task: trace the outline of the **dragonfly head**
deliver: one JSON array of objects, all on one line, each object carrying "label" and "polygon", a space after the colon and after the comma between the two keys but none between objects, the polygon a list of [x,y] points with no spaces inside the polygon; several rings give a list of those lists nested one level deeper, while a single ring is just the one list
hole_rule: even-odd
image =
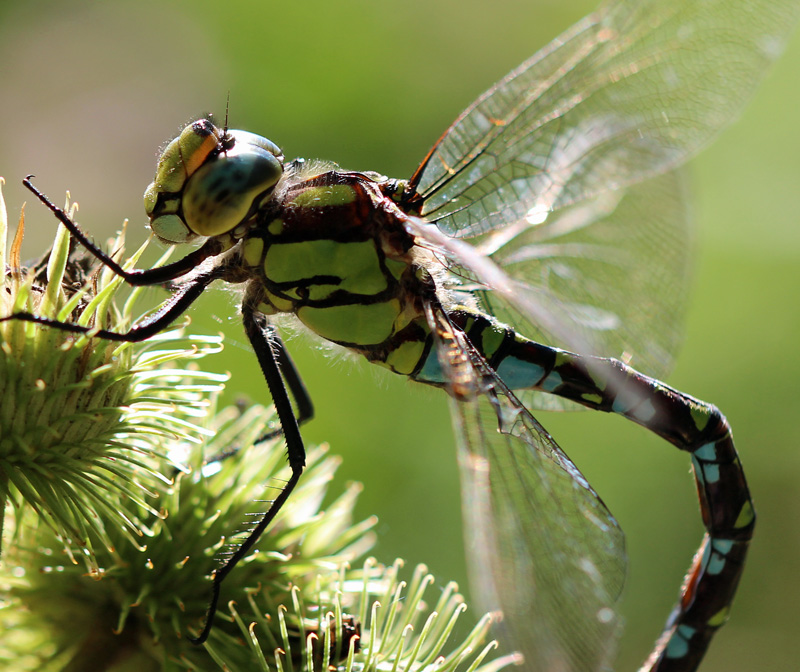
[{"label": "dragonfly head", "polygon": [[283,154],[279,147],[267,139],[245,131],[220,129],[207,119],[201,119],[186,126],[178,137],[169,143],[159,158],[154,180],[145,191],[144,202],[153,232],[166,243],[185,243],[197,237],[208,237],[226,234],[253,217],[258,208],[269,198],[283,173]]}]

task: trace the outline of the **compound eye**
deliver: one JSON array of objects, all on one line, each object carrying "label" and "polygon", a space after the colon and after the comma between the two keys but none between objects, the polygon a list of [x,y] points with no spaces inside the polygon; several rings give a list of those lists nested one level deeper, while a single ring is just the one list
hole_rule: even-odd
[{"label": "compound eye", "polygon": [[[170,142],[159,157],[155,177],[146,193],[153,192],[156,196],[156,202],[160,193],[175,194],[181,192],[188,178],[208,159],[220,143],[222,132],[206,119],[201,119],[185,127],[179,136]],[[155,209],[153,198],[145,203],[148,214],[152,214]]]},{"label": "compound eye", "polygon": [[283,173],[282,155],[277,147],[267,140],[256,135],[240,131],[233,131],[234,145],[230,150],[221,152],[196,170],[188,181],[183,193],[182,206],[184,220],[193,233],[200,236],[217,236],[228,232],[252,216],[263,200],[275,187]]},{"label": "compound eye", "polygon": [[200,119],[187,126],[164,150],[159,160],[155,178],[144,193],[144,205],[154,233],[166,243],[184,243],[198,236],[210,237],[227,233],[252,216],[262,202],[273,190],[283,174],[283,156],[279,147],[263,137],[243,131],[224,132],[207,119]]}]

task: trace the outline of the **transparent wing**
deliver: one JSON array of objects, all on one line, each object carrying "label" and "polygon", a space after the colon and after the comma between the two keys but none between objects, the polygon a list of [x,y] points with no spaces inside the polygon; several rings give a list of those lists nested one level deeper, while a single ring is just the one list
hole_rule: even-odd
[{"label": "transparent wing", "polygon": [[499,82],[468,108],[441,138],[414,178],[418,191],[426,198],[421,214],[437,222],[443,230],[463,236],[479,233],[505,223],[517,222],[534,209],[534,216],[591,198],[601,192],[624,187],[678,166],[704,145],[739,112],[794,27],[799,7],[792,0],[621,0],[607,5],[577,24]]},{"label": "transparent wing", "polygon": [[[409,216],[405,225],[420,245],[428,248],[453,271],[451,288],[469,289],[480,297],[483,308],[530,339],[569,348],[580,353],[614,356],[660,378],[672,364],[672,355],[682,335],[681,319],[686,301],[691,258],[683,248],[688,236],[686,199],[681,197],[684,183],[679,174],[673,171],[626,190],[618,203],[614,191],[606,194],[613,212],[602,218],[603,209],[597,204],[584,210],[577,206],[559,212],[560,227],[554,226],[544,238],[523,246],[499,245],[491,236],[517,235],[511,226],[480,238],[493,246],[495,254],[486,254],[486,244],[473,245],[449,235],[424,220]],[[553,410],[584,408],[568,400],[530,389],[515,392],[526,407]],[[521,234],[529,240],[539,234],[527,228]],[[662,204],[653,213],[649,209],[653,202]],[[622,227],[619,222],[634,222],[636,226]],[[572,263],[581,255],[582,265]],[[590,219],[584,228],[584,216]]]},{"label": "transparent wing", "polygon": [[[678,176],[670,174],[651,183],[643,182],[682,164],[737,115],[794,27],[799,3],[788,0],[622,0],[607,4],[561,36],[481,96],[444,134],[411,180],[422,198],[419,214],[453,237],[480,237],[474,242],[545,303],[567,316],[559,320],[600,354],[627,358],[650,374],[662,376],[679,341],[680,320],[686,268],[683,260],[670,270],[660,256],[685,259],[687,223],[684,192]],[[656,265],[664,275],[660,283],[631,281],[631,277],[646,278]],[[552,342],[559,334],[547,333],[543,340]]]},{"label": "transparent wing", "polygon": [[428,318],[435,335],[440,364],[447,375],[461,470],[464,524],[472,582],[482,608],[503,611],[504,642],[525,655],[525,670],[575,672],[610,669],[618,633],[618,621],[614,607],[623,583],[626,565],[623,535],[615,520],[584,477],[543,428],[505,386],[463,334],[453,329],[443,312],[429,307]]},{"label": "transparent wing", "polygon": [[[539,297],[552,319],[562,325],[562,334],[552,333],[513,307],[499,294],[476,284],[483,308],[533,340],[570,347],[583,346],[582,352],[617,357],[660,379],[670,370],[681,339],[693,257],[689,249],[692,238],[685,182],[680,172],[672,171],[624,190],[604,192],[589,201],[561,209],[541,226],[511,225],[470,240],[479,254],[491,259],[517,282],[516,291]],[[458,276],[476,278],[475,274],[461,266]],[[542,396],[536,406],[544,406]]]}]

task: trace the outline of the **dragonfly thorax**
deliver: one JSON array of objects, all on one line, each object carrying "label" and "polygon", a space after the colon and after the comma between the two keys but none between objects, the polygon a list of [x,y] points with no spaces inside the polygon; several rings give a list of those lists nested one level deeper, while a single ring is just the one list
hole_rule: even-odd
[{"label": "dragonfly thorax", "polygon": [[260,297],[259,310],[267,314],[291,313],[319,336],[362,353],[372,361],[385,363],[400,343],[411,340],[418,344],[427,333],[423,316],[422,302],[426,294],[435,290],[428,271],[415,262],[414,238],[404,229],[404,215],[391,200],[382,194],[379,183],[365,174],[330,171],[310,177],[295,179],[281,188],[241,244],[242,261],[258,279],[248,288],[251,297],[256,291]]}]

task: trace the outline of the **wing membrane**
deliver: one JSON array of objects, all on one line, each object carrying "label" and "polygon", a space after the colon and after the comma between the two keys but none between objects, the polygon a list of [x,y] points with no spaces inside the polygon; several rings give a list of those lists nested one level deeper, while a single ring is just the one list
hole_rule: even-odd
[{"label": "wing membrane", "polygon": [[523,218],[533,209],[546,212],[589,199],[606,190],[622,188],[678,166],[710,141],[743,107],[794,26],[799,8],[788,0],[752,0],[743,3],[726,0],[622,0],[608,5],[581,21],[489,90],[462,114],[440,140],[418,172],[418,191],[426,198],[421,214],[455,236],[470,236]]},{"label": "wing membrane", "polygon": [[669,172],[695,154],[737,115],[784,44],[797,19],[798,3],[782,0],[731,2],[727,0],[623,0],[608,4],[579,23],[491,88],[463,113],[438,142],[412,179],[423,200],[420,215],[450,236],[471,238],[518,282],[515,291],[527,292],[551,318],[531,325],[531,313],[487,295],[489,309],[502,320],[543,341],[606,356],[616,356],[659,378],[667,372],[680,340],[687,271],[688,216],[681,177]]},{"label": "wing membrane", "polygon": [[673,171],[617,192],[606,192],[588,202],[564,208],[537,227],[513,225],[481,235],[470,241],[479,253],[496,264],[515,281],[515,292],[537,297],[558,329],[555,333],[520,310],[502,294],[484,286],[473,269],[458,268],[458,275],[477,279],[482,306],[501,321],[539,342],[569,347],[588,354],[618,357],[652,376],[661,378],[670,370],[681,339],[693,255],[689,249],[693,240],[689,224],[685,181],[679,172]]},{"label": "wing membrane", "polygon": [[435,335],[440,364],[450,380],[452,414],[459,452],[465,527],[472,580],[483,608],[502,610],[508,642],[526,656],[525,669],[542,672],[595,670],[609,667],[613,657],[619,624],[613,607],[622,587],[626,565],[623,535],[614,518],[579,471],[540,424],[525,409],[461,333],[454,331],[443,312],[430,309],[429,319]]}]

